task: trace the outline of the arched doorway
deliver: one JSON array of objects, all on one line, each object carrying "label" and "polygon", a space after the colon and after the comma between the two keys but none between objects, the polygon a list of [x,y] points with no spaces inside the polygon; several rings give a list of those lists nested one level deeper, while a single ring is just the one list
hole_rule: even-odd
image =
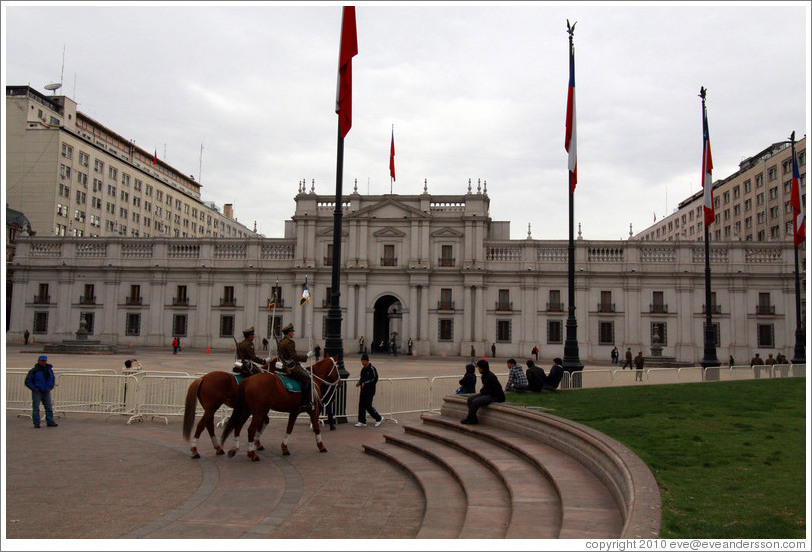
[{"label": "arched doorway", "polygon": [[[391,295],[384,295],[376,301],[374,307],[373,330],[373,342],[370,351],[382,353],[390,351],[389,346],[390,339],[394,338],[398,348],[401,348],[402,332],[402,314],[403,308],[401,302],[395,297]],[[385,344],[381,349],[381,340]]]}]

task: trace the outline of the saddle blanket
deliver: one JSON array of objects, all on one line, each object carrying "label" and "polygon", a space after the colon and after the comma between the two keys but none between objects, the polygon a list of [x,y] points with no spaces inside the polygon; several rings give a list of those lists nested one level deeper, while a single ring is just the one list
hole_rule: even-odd
[{"label": "saddle blanket", "polygon": [[[290,392],[294,392],[301,393],[301,386],[299,382],[287,376],[282,375],[276,372],[272,372],[272,374],[279,378],[284,385],[286,390]],[[232,372],[232,374],[235,378],[238,385],[245,379],[245,376]]]}]

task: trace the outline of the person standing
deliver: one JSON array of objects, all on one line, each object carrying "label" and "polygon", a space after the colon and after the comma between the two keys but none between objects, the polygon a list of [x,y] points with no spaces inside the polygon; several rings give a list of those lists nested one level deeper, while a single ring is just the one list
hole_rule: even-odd
[{"label": "person standing", "polygon": [[490,371],[489,364],[486,360],[480,359],[476,364],[481,376],[482,386],[480,393],[469,396],[467,400],[468,410],[468,416],[461,421],[462,424],[467,424],[474,425],[478,423],[477,413],[478,409],[493,402],[505,402],[505,397],[504,392],[497,376]]},{"label": "person standing", "polygon": [[625,362],[622,368],[624,371],[627,365],[628,365],[629,369],[633,369],[632,359],[633,360],[631,349],[629,346],[625,354]]},{"label": "person standing", "polygon": [[495,343],[492,343],[491,347],[492,357],[493,358],[495,358],[496,354],[496,350]]},{"label": "person standing", "polygon": [[475,360],[476,355],[474,346],[472,343],[470,351],[470,360],[471,364],[473,364]]},{"label": "person standing", "polygon": [[300,384],[302,391],[301,409],[308,412],[312,407],[310,399],[310,377],[305,369],[301,366],[300,362],[305,362],[315,354],[311,351],[305,355],[297,353],[295,343],[293,339],[294,335],[294,327],[291,322],[282,329],[284,336],[279,342],[277,347],[279,360],[282,364],[286,373]]},{"label": "person standing", "polygon": [[48,427],[57,427],[58,425],[54,420],[51,392],[55,384],[55,378],[52,365],[47,362],[47,355],[41,355],[35,365],[26,377],[25,384],[32,392],[32,419],[34,428],[40,428],[40,403],[44,405],[46,421]]},{"label": "person standing", "polygon": [[643,351],[639,351],[637,356],[634,358],[634,362],[636,370],[635,379],[637,381],[643,381],[642,377],[644,366],[644,358],[642,352]]},{"label": "person standing", "polygon": [[376,368],[369,362],[369,358],[367,354],[362,354],[361,361],[363,367],[360,373],[356,387],[360,387],[358,414],[358,422],[354,425],[357,427],[367,427],[366,414],[369,413],[372,418],[376,420],[375,427],[379,427],[383,421],[383,417],[377,412],[372,403],[376,390],[376,386],[378,379],[378,373]]},{"label": "person standing", "polygon": [[24,344],[27,345],[28,345],[30,336],[29,330],[28,332],[27,328],[24,332]]},{"label": "person standing", "polygon": [[612,350],[610,355],[612,364],[614,365],[618,365],[619,361],[619,352],[616,346],[612,349]]},{"label": "person standing", "polygon": [[262,341],[263,349],[266,353],[268,350],[268,339],[265,337],[263,337]]},{"label": "person standing", "polygon": [[245,377],[248,377],[267,369],[267,360],[256,356],[254,344],[255,335],[254,326],[243,330],[244,340],[237,345],[237,357],[242,363],[241,369],[235,366],[234,371]]},{"label": "person standing", "polygon": [[180,346],[180,341],[178,337],[177,336],[173,338],[172,344],[173,350],[173,354],[177,354],[178,350]]},{"label": "person standing", "polygon": [[315,360],[317,363],[320,359],[321,351],[321,347],[317,344],[314,349]]},{"label": "person standing", "polygon": [[408,348],[408,352],[409,356],[412,356],[413,346],[413,342],[411,338],[409,338],[407,344]]}]

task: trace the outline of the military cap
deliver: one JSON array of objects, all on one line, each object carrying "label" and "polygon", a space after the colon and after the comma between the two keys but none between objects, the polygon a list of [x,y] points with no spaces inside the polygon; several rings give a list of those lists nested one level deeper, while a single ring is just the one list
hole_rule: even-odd
[{"label": "military cap", "polygon": [[246,337],[250,335],[255,333],[255,330],[253,326],[250,327],[243,330],[243,335]]},{"label": "military cap", "polygon": [[291,331],[294,331],[294,327],[292,323],[290,323],[286,325],[282,330],[283,333],[287,333]]}]

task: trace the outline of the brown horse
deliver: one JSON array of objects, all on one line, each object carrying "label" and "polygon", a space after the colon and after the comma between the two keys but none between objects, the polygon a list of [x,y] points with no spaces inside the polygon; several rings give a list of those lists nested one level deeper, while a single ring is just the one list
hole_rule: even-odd
[{"label": "brown horse", "polygon": [[[241,429],[250,415],[252,419],[248,429],[248,449],[247,456],[253,461],[259,460],[255,438],[270,410],[290,413],[286,433],[281,445],[283,455],[290,455],[287,443],[300,410],[301,402],[301,392],[288,391],[279,377],[271,373],[262,373],[251,377],[240,383],[233,413],[224,430],[221,439],[223,445],[232,431],[237,439]],[[335,359],[328,356],[305,369],[312,375],[313,406],[309,413],[319,452],[327,452],[321,438],[318,420],[321,399],[324,395],[333,391],[339,380],[339,368]],[[238,439],[237,446],[229,450],[228,455],[232,458],[236,453],[240,444]]]},{"label": "brown horse", "polygon": [[[214,417],[218,409],[224,404],[233,409],[237,395],[238,385],[234,374],[226,372],[217,371],[208,373],[192,382],[189,387],[185,402],[183,425],[183,438],[189,442],[192,427],[195,418],[197,401],[199,400],[204,409],[204,413],[197,426],[191,448],[191,457],[195,459],[200,458],[197,448],[198,440],[205,428],[208,432],[217,455],[224,455],[224,450],[215,438],[214,425]],[[257,438],[256,444],[259,451],[264,449]]]}]

